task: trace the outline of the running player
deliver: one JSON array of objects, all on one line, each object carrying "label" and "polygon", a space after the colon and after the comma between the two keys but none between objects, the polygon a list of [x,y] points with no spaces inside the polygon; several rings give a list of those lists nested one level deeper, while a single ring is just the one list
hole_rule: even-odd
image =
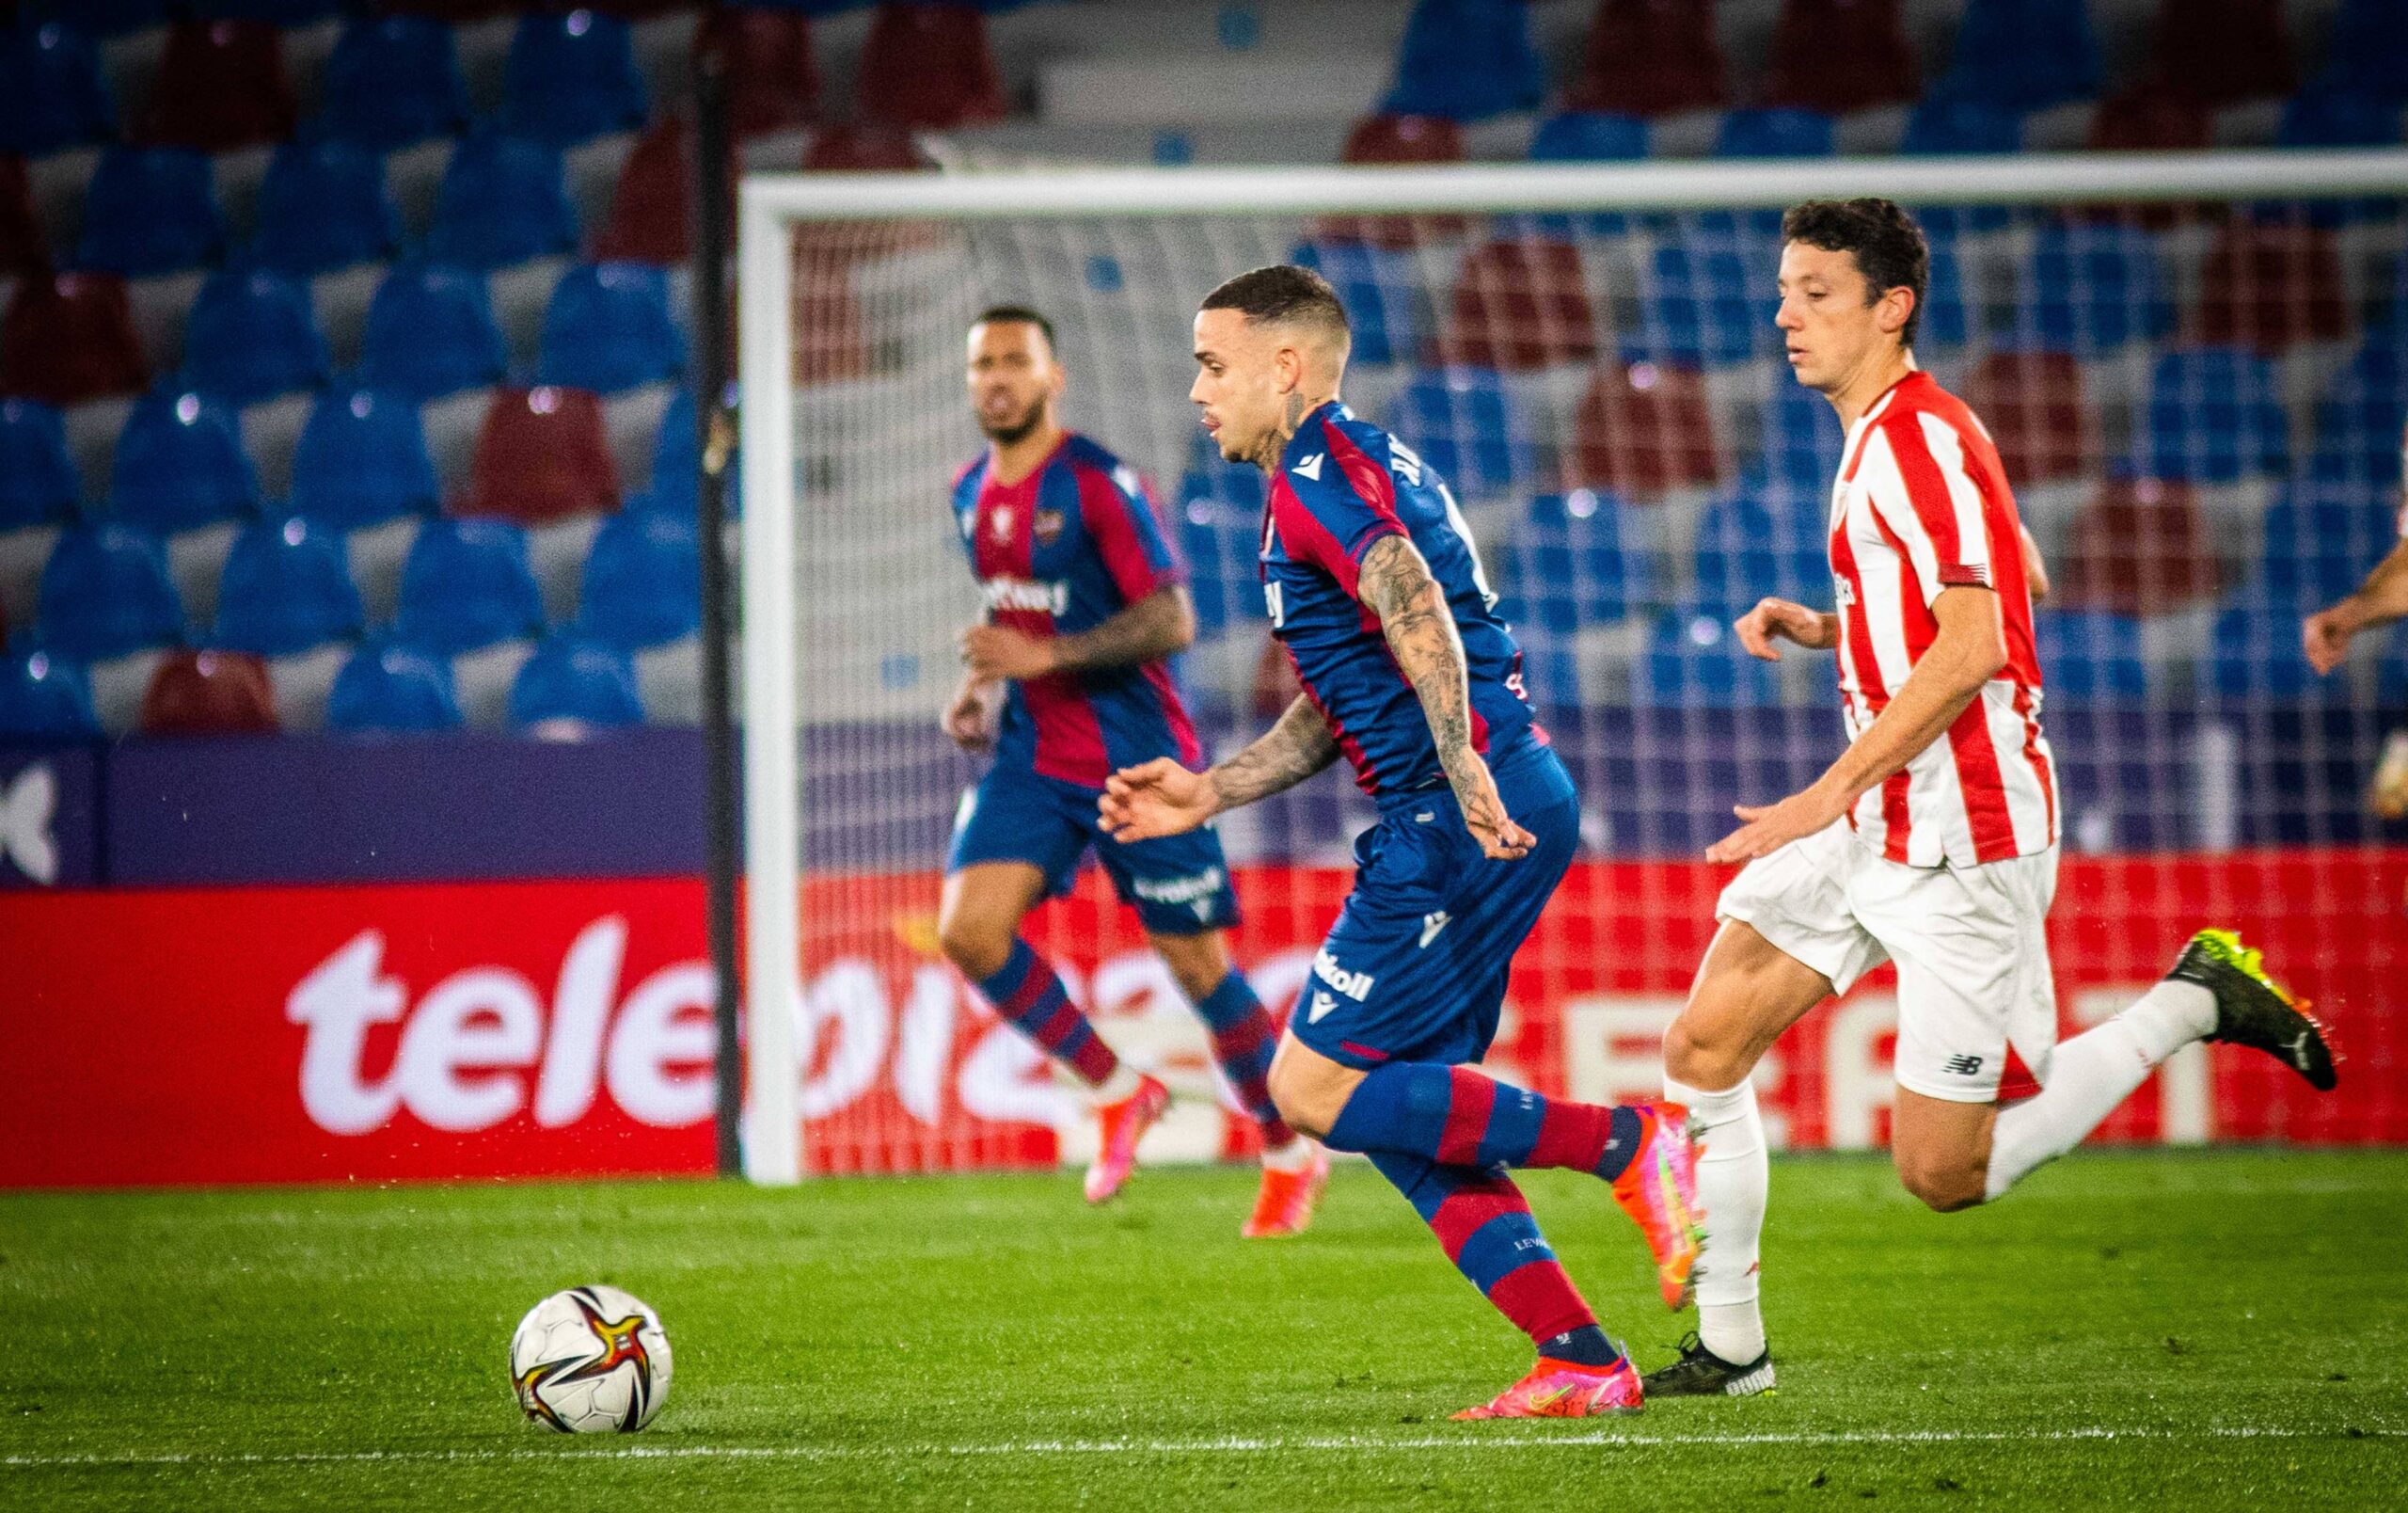
[{"label": "running player", "polygon": [[1264,738],[1205,772],[1167,756],[1114,774],[1100,819],[1123,842],[1189,833],[1223,812],[1296,785],[1345,755],[1381,818],[1356,843],[1357,878],[1293,1010],[1270,1080],[1282,1117],[1338,1150],[1363,1153],[1408,1198],[1466,1278],[1533,1341],[1540,1359],[1521,1382],[1465,1417],[1584,1416],[1640,1408],[1640,1380],[1552,1256],[1508,1168],[1567,1167],[1600,1176],[1647,1235],[1667,1302],[1679,1307],[1696,1254],[1690,1151],[1681,1109],[1666,1106],[1604,1107],[1552,1100],[1496,1082],[1471,1068],[1494,1038],[1513,956],[1567,868],[1577,843],[1577,798],[1522,694],[1518,648],[1493,608],[1472,541],[1446,485],[1405,447],[1352,414],[1338,397],[1350,339],[1344,311],[1328,284],[1307,269],[1278,265],[1237,276],[1207,297],[1194,326],[1199,373],[1191,393],[1225,457],[1257,464],[1270,478],[1260,553],[1270,620],[1305,689]]},{"label": "running player", "polygon": [[1708,850],[1710,861],[1749,863],[1719,899],[1720,928],[1665,1043],[1668,1096],[1689,1107],[1706,1148],[1698,1169],[1705,1249],[1696,1275],[1701,1325],[1678,1362],[1646,1378],[1650,1394],[1745,1395],[1771,1389],[1775,1376],[1758,1309],[1758,1243],[1767,1191],[1763,1133],[1749,1076],[1763,1052],[1807,1011],[1885,959],[1896,962],[1898,1012],[1893,1160],[1909,1191],[1941,1212],[1980,1204],[2079,1141],[2175,1050],[2200,1039],[2243,1043],[2283,1059],[2320,1090],[2335,1085],[2325,1036],[2228,931],[2195,935],[2165,979],[2116,1017],[2060,1045],[2045,926],[2057,868],[2057,784],[2039,720],[2041,676],[2034,650],[2027,544],[1994,445],[1970,409],[1915,366],[1912,344],[1929,263],[1922,233],[1903,210],[1884,199],[1800,204],[1784,216],[1778,320],[1795,377],[1833,403],[1848,435],[1831,504],[1830,548],[1839,614],[1766,598],[1736,623],[1740,640],[1754,656],[1777,661],[1779,640],[1835,651],[1850,746],[1814,786],[1772,804],[1736,809],[1745,825]]},{"label": "running player", "polygon": [[[2408,616],[2408,497],[2404,497],[2399,518],[2400,542],[2371,571],[2360,589],[2330,607],[2306,618],[2302,629],[2306,657],[2319,674],[2328,675],[2339,665],[2354,634]],[[2379,760],[2371,794],[2371,807],[2379,817],[2394,820],[2408,816],[2408,727],[2392,732]],[[2403,438],[2403,471],[2408,471],[2408,437]]]},{"label": "running player", "polygon": [[1132,1174],[1138,1140],[1169,1104],[1164,1084],[1123,1064],[1067,995],[1055,971],[1021,936],[1022,920],[1042,900],[1067,892],[1090,844],[1207,1028],[1224,1078],[1262,1131],[1263,1174],[1257,1203],[1242,1231],[1249,1237],[1292,1234],[1306,1228],[1326,1174],[1327,1155],[1279,1120],[1266,1085],[1276,1027],[1228,955],[1225,932],[1238,922],[1238,905],[1217,837],[1210,832],[1124,845],[1096,836],[1092,820],[1109,772],[1166,754],[1194,761],[1200,749],[1166,661],[1194,638],[1193,606],[1138,477],[1104,448],[1060,426],[1056,407],[1067,384],[1046,319],[1030,309],[1000,306],[980,315],[968,331],[969,400],[990,445],[958,477],[951,502],[958,534],[986,599],[986,621],[961,637],[966,674],[943,718],[947,734],[970,752],[993,751],[995,762],[962,801],[951,847],[938,923],[942,948],[1004,1017],[1086,1085],[1100,1122],[1100,1146],[1085,1180],[1089,1202],[1109,1201]]}]

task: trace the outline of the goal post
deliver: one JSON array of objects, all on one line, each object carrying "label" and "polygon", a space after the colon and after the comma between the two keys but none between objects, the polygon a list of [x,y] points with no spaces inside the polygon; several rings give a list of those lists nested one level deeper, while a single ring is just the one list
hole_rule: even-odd
[{"label": "goal post", "polygon": [[[1073,386],[1065,414],[1151,478],[1170,533],[1237,557],[1244,486],[1194,451],[1186,314],[1217,279],[1312,246],[1349,301],[1373,301],[1387,350],[1362,370],[1365,413],[1446,457],[1529,651],[1547,669],[1542,716],[1566,728],[1599,869],[1555,906],[1583,920],[1536,969],[1546,1002],[1515,1030],[1538,1084],[1608,1091],[1694,957],[1712,896],[1693,858],[1713,812],[1830,758],[1828,687],[1787,670],[1759,688],[1748,668],[1690,668],[1680,617],[1795,565],[1750,531],[1782,476],[1786,374],[1726,323],[1729,291],[1682,279],[1726,248],[1754,260],[1751,319],[1769,328],[1771,271],[1761,217],[1797,200],[1879,194],[1916,208],[1966,207],[1949,238],[1950,276],[1967,282],[1943,376],[2059,368],[2115,394],[2023,393],[2028,452],[2072,424],[2044,533],[2056,550],[2110,559],[2135,490],[2177,484],[2224,543],[2305,511],[2327,406],[2377,313],[2408,328],[2379,285],[2391,277],[2408,304],[2408,150],[1318,168],[1016,168],[966,173],[747,175],[738,207],[747,1175],[775,1185],[817,1170],[906,1170],[1026,1159],[1046,1105],[1040,1076],[1002,1040],[974,1043],[975,1004],[930,951],[934,868],[965,769],[929,741],[951,677],[943,648],[976,605],[945,517],[943,482],[979,445],[960,395],[965,316],[989,303],[1031,302],[1061,321]],[[2067,695],[2083,741],[2108,743],[2133,772],[2091,777],[2067,844],[2094,857],[2059,909],[2164,915],[2296,888],[2304,909],[2338,909],[2382,951],[2397,938],[2370,891],[2396,865],[2356,796],[2393,693],[2390,651],[2369,647],[2345,694],[2214,663],[2243,589],[2277,573],[2255,548],[2205,569],[2152,541],[2080,572],[2063,626],[2136,643],[2081,646],[2087,690]],[[1355,808],[1335,788],[1228,836],[1251,915],[1289,916],[1240,945],[1275,979],[1334,902]],[[2227,468],[2221,420],[2151,467],[2152,408],[2185,403],[2165,355],[2200,349],[2280,389],[2283,450]],[[1218,751],[1264,725],[1253,702],[1261,638],[1233,579],[1199,565],[1201,721]],[[1791,1137],[1848,1144],[1856,1123],[1853,1021],[1834,1011]],[[1129,943],[1103,889],[1083,885],[1058,929],[1090,998],[1141,970],[1100,960],[1098,941]],[[2078,241],[2070,263],[2036,263],[2055,224],[2087,215],[2144,239],[2129,291]],[[2196,327],[2200,301],[2235,281],[2297,329]],[[2203,1060],[2188,1091],[2169,1086],[2154,1134],[2220,1127]],[[2068,1016],[2140,969],[2085,935],[2110,967],[2072,972]],[[2032,311],[2062,293],[2104,308],[2108,332]],[[2289,741],[2289,776],[2243,777],[2260,737]],[[1634,929],[1646,965],[1568,959],[1603,949]],[[2234,876],[2152,864],[2172,853],[2233,858]],[[2290,242],[2225,232],[2259,206]],[[836,1120],[842,1153],[805,1152],[811,1121]],[[1673,394],[1711,414],[1710,435],[1668,415]],[[2079,289],[2033,290],[2033,268],[2066,268]],[[2205,414],[2249,405],[2220,388],[2191,396]],[[2373,534],[2307,553],[2381,555]],[[2358,499],[2393,485],[2369,460]],[[2283,806],[2283,824],[2253,820],[2251,803]]]}]

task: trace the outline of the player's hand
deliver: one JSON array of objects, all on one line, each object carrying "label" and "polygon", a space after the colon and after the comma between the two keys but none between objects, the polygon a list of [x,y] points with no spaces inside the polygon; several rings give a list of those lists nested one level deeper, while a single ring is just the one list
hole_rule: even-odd
[{"label": "player's hand", "polygon": [[1126,842],[1183,834],[1203,825],[1219,811],[1218,790],[1209,773],[1196,772],[1165,756],[1111,773],[1100,803],[1099,828],[1117,841]]},{"label": "player's hand", "polygon": [[2307,661],[2320,675],[2329,675],[2341,663],[2357,628],[2339,605],[2306,617],[2303,623],[2303,645]]},{"label": "player's hand", "polygon": [[1774,597],[1766,597],[1735,623],[1735,629],[1744,648],[1754,657],[1772,662],[1782,659],[1776,641],[1783,638],[1810,649],[1828,649],[1836,644],[1836,618],[1794,602]]},{"label": "player's hand", "polygon": [[1491,860],[1509,860],[1524,858],[1535,844],[1537,838],[1513,820],[1505,808],[1487,764],[1474,753],[1465,752],[1450,772],[1452,786],[1468,832],[1481,843],[1484,855]]},{"label": "player's hand", "polygon": [[1026,680],[1043,677],[1054,670],[1053,654],[1049,643],[1006,627],[979,626],[965,631],[960,639],[961,658],[974,678]]},{"label": "player's hand", "polygon": [[991,685],[974,677],[965,679],[945,709],[941,721],[942,726],[949,738],[963,750],[974,755],[982,755],[991,750],[994,742],[994,706],[990,698]]},{"label": "player's hand", "polygon": [[1824,829],[1846,814],[1846,803],[1843,795],[1820,784],[1766,806],[1735,805],[1735,813],[1746,823],[1706,850],[1706,859],[1713,863],[1745,862],[1768,854],[1785,845]]}]

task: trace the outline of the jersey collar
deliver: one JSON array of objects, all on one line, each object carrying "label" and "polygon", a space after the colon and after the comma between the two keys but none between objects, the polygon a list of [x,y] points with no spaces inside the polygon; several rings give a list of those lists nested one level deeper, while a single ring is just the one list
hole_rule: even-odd
[{"label": "jersey collar", "polygon": [[1312,454],[1328,450],[1322,427],[1328,421],[1354,419],[1352,412],[1340,400],[1334,398],[1318,406],[1304,417],[1296,432],[1283,450],[1280,468],[1285,470]]}]

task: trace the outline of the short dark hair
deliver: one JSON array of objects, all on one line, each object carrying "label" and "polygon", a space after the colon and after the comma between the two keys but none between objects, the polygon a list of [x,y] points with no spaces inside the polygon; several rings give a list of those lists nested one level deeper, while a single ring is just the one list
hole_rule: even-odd
[{"label": "short dark hair", "polygon": [[981,311],[972,322],[972,328],[981,325],[1003,323],[1034,325],[1043,333],[1050,351],[1056,346],[1054,330],[1051,323],[1042,313],[1025,305],[1005,304],[990,307]]},{"label": "short dark hair", "polygon": [[1885,198],[1861,198],[1844,200],[1813,200],[1794,205],[1782,215],[1782,238],[1830,251],[1850,253],[1868,282],[1870,304],[1891,289],[1905,287],[1913,295],[1913,306],[1901,333],[1901,343],[1911,348],[1919,326],[1929,274],[1929,247],[1918,225],[1900,205]]},{"label": "short dark hair", "polygon": [[1226,280],[1204,298],[1199,310],[1235,310],[1252,321],[1294,322],[1322,326],[1343,343],[1351,338],[1351,327],[1342,303],[1327,279],[1311,269],[1293,264],[1276,264],[1254,269]]}]

